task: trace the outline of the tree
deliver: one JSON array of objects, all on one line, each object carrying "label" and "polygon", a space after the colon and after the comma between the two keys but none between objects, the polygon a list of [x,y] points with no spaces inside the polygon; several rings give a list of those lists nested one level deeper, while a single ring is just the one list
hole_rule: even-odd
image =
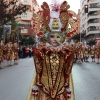
[{"label": "tree", "polygon": [[27,37],[23,36],[21,40],[21,43],[19,44],[23,45],[27,45],[25,46],[29,45],[33,45],[35,42],[34,38],[30,36],[31,37]]},{"label": "tree", "polygon": [[18,0],[9,0],[9,2],[8,2],[4,0],[0,0],[0,26],[4,25],[5,24],[6,24],[12,20],[15,20],[19,17],[16,15],[22,15],[20,14],[24,13],[29,9],[26,5],[18,4]]},{"label": "tree", "polygon": [[93,38],[93,40],[89,40],[87,44],[91,46],[96,44],[96,42]]},{"label": "tree", "polygon": [[[17,39],[18,40],[18,37],[19,37],[19,40],[22,39],[22,36],[19,31],[21,28],[23,26],[15,21],[15,20],[13,20],[11,21],[11,40],[14,41]],[[19,26],[19,27],[18,27]],[[19,29],[18,29],[19,28]]]},{"label": "tree", "polygon": [[21,45],[27,45],[27,39],[24,35],[21,41]]},{"label": "tree", "polygon": [[[22,36],[19,31],[21,29],[22,25],[18,23],[14,20],[12,20],[10,24],[11,26],[11,34],[7,35],[9,34],[5,34],[5,39],[6,41],[5,42],[11,41],[14,42],[14,41],[19,39],[20,41],[22,38]],[[19,25],[19,30],[18,28]],[[18,37],[19,37],[19,38],[18,39]]]},{"label": "tree", "polygon": [[29,45],[33,45],[35,42],[34,38],[31,36],[28,38],[28,43]]}]

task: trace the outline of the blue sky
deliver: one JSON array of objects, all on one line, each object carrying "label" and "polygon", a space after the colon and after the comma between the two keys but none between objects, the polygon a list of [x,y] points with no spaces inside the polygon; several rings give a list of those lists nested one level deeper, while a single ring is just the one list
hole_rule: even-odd
[{"label": "blue sky", "polygon": [[[70,9],[77,13],[78,13],[78,9],[80,9],[80,0],[67,0],[68,4],[70,5]],[[64,0],[37,0],[38,4],[41,5],[43,1],[44,3],[44,1],[47,2],[48,4],[52,4],[50,3],[54,1],[61,2]]]}]

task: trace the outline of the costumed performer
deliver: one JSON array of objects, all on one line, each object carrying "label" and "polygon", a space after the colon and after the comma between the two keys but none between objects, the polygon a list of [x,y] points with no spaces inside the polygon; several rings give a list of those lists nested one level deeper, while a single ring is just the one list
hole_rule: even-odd
[{"label": "costumed performer", "polygon": [[4,61],[4,52],[3,54],[4,44],[2,40],[0,43],[0,69],[3,69],[3,67],[1,63]]},{"label": "costumed performer", "polygon": [[14,65],[17,65],[18,63],[18,44],[16,39],[13,46],[14,58]]},{"label": "costumed performer", "polygon": [[97,60],[96,64],[100,64],[100,41],[97,41],[95,52],[95,53]]},{"label": "costumed performer", "polygon": [[[74,56],[74,51],[76,50],[70,50],[64,42],[65,41],[67,36],[70,37],[76,32],[77,26],[77,20],[72,17],[75,13],[73,13],[73,11],[68,10],[70,6],[68,5],[67,1],[64,1],[59,7],[57,4],[53,4],[55,5],[50,8],[53,10],[50,10],[49,5],[45,2],[43,2],[41,14],[39,13],[37,13],[37,19],[35,20],[36,24],[34,26],[36,30],[36,26],[40,26],[40,30],[39,27],[37,28],[39,32],[37,35],[40,41],[39,43],[38,41],[36,48],[34,48],[34,59],[36,72],[36,76],[32,86],[31,89],[31,95],[30,93],[27,99],[30,100],[69,100],[67,99],[71,98],[70,83],[70,77],[73,64]],[[71,27],[71,29],[69,29],[69,23]],[[38,22],[41,21],[40,23]],[[42,24],[42,28],[41,26]],[[40,25],[37,25],[38,24]]]},{"label": "costumed performer", "polygon": [[12,66],[13,53],[13,46],[12,42],[8,42],[6,45],[6,51],[5,49],[6,53],[6,57],[7,63],[8,66]]}]

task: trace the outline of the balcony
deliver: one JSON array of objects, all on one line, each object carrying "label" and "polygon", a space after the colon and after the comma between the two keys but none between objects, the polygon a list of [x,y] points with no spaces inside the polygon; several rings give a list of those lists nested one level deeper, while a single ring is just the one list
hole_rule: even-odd
[{"label": "balcony", "polygon": [[100,8],[89,8],[89,12],[94,11],[100,11]]},{"label": "balcony", "polygon": [[98,22],[96,23],[95,21],[94,23],[92,22],[90,23],[88,23],[87,27],[94,26],[100,26],[100,23]]},{"label": "balcony", "polygon": [[100,15],[93,14],[95,15],[89,15],[87,20],[92,19],[100,18]]},{"label": "balcony", "polygon": [[95,28],[96,29],[94,29],[90,27],[90,30],[89,28],[88,32],[91,31],[100,31],[100,30]]},{"label": "balcony", "polygon": [[20,0],[20,4],[25,5],[31,6],[30,5],[32,6],[32,1],[30,0]]},{"label": "balcony", "polygon": [[21,20],[26,20],[30,21],[32,18],[32,13],[30,12],[26,12],[27,13],[23,13],[21,16]]},{"label": "balcony", "polygon": [[86,35],[87,36],[91,34],[99,34],[100,32],[100,30],[89,30]]},{"label": "balcony", "polygon": [[100,0],[89,0],[89,4],[92,3],[96,3],[100,2]]}]

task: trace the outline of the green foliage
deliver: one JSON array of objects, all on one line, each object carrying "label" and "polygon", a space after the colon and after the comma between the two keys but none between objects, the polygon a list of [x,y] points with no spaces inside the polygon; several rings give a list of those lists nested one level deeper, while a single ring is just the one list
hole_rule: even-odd
[{"label": "green foliage", "polygon": [[28,43],[29,45],[33,45],[35,41],[34,38],[30,36],[28,39]]},{"label": "green foliage", "polygon": [[20,31],[20,30],[22,26],[23,25],[18,24],[15,20],[13,20],[10,22],[11,28],[11,38],[7,38],[7,33],[6,36],[6,42],[10,41],[15,42],[13,41],[18,40],[18,36],[20,41],[22,38],[22,36],[19,31]]},{"label": "green foliage", "polygon": [[34,38],[30,36],[31,37],[27,37],[23,36],[21,40],[20,46],[21,45],[27,45],[25,46],[29,45],[33,45],[35,42]]},{"label": "green foliage", "polygon": [[3,25],[8,23],[12,20],[15,20],[19,17],[16,15],[22,15],[20,14],[27,12],[25,11],[29,10],[29,7],[26,5],[18,4],[19,1],[17,0],[9,0],[9,2],[6,0],[0,0],[0,26],[4,26]]},{"label": "green foliage", "polygon": [[21,41],[20,45],[26,45],[26,37],[23,36],[22,40],[21,38]]},{"label": "green foliage", "polygon": [[0,40],[2,38],[3,32],[3,27],[0,27]]},{"label": "green foliage", "polygon": [[91,46],[96,44],[96,42],[93,38],[93,40],[90,40],[86,43]]},{"label": "green foliage", "polygon": [[14,20],[11,21],[11,26],[12,30],[16,29],[17,25],[17,22]]}]

